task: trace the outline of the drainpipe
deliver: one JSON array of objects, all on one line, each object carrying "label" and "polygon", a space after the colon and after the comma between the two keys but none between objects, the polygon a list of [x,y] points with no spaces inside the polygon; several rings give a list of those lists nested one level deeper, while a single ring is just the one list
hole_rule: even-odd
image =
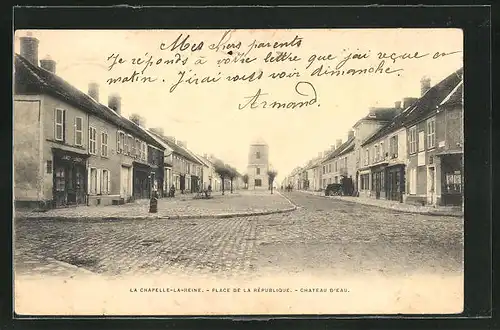
[{"label": "drainpipe", "polygon": [[[89,169],[90,171],[89,164],[90,159],[89,148],[89,134],[90,124],[89,122],[90,116],[87,112],[86,118],[87,116],[87,134],[86,132],[87,140],[87,152],[89,155],[86,162],[86,171],[85,175],[87,179],[86,180],[86,201],[87,206],[90,206],[90,203],[89,198],[90,200],[89,188],[90,182],[88,182],[89,175],[88,174]],[[86,135],[82,133],[84,137],[85,136]],[[83,137],[82,137],[83,140],[85,138]]]}]

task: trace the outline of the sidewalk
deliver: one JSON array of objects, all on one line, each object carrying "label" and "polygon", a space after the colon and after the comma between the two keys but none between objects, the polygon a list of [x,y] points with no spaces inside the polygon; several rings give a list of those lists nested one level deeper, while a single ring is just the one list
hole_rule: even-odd
[{"label": "sidewalk", "polygon": [[327,198],[332,198],[350,202],[379,207],[398,211],[402,212],[443,216],[463,217],[464,215],[463,211],[454,207],[446,207],[442,206],[438,207],[428,206],[419,206],[387,200],[364,197],[342,196],[324,196],[324,192],[307,191],[303,190],[298,190],[299,192],[306,193]]},{"label": "sidewalk", "polygon": [[195,199],[195,194],[179,195],[174,198],[162,198],[158,200],[158,213],[149,213],[149,200],[145,199],[122,205],[104,206],[83,206],[49,210],[45,212],[30,212],[16,211],[15,218],[42,219],[87,219],[104,220],[141,219],[188,219],[209,217],[214,218],[223,218],[259,215],[288,212],[292,211],[297,208],[278,193],[271,194],[267,191],[253,191],[239,190],[232,193],[227,190],[223,196],[220,192],[215,192],[210,199]]}]

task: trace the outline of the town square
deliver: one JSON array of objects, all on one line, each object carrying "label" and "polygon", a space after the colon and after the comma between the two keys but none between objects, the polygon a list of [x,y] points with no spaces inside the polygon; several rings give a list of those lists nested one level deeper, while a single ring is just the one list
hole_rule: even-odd
[{"label": "town square", "polygon": [[[464,235],[463,70],[459,36],[450,33],[450,47],[425,40],[425,31],[399,37],[404,31],[386,32],[403,44],[398,52],[381,51],[373,58],[369,50],[338,49],[340,56],[327,55],[328,48],[305,52],[313,32],[285,31],[277,41],[256,46],[254,40],[265,40],[266,32],[205,31],[192,39],[216,42],[221,36],[237,44],[240,37],[252,46],[249,51],[222,47],[183,49],[182,33],[96,31],[88,32],[23,31],[17,34],[14,58],[14,190],[13,245],[14,275],[19,283],[91,277],[111,279],[168,276],[176,278],[249,281],[296,276],[329,280],[363,278],[362,282],[432,276],[453,287],[453,299],[460,302],[461,283],[453,282],[463,276]],[[144,58],[171,55],[180,61],[170,60],[161,75],[146,81],[123,81],[115,78],[130,73],[126,66],[134,49],[140,49]],[[323,287],[310,280],[292,288],[282,284],[261,292],[336,293],[348,294],[353,289],[343,285]],[[78,50],[58,51],[56,38],[79,38],[87,45],[99,44],[107,52],[76,58]],[[244,62],[246,72],[262,72],[251,79],[239,79],[245,76],[232,64],[214,56],[255,56],[255,61]],[[182,77],[225,76],[201,87]],[[159,42],[164,46],[156,56],[142,50]],[[278,63],[264,59],[291,55],[297,60]],[[371,46],[382,32],[372,31],[373,37],[362,37]],[[142,71],[151,77],[160,69],[146,65]],[[305,61],[306,72],[292,67],[295,62]],[[354,45],[354,38],[339,32],[338,37]],[[128,288],[131,293],[151,290],[135,285]],[[214,286],[208,292],[221,293],[233,290]],[[417,44],[428,49],[416,51],[409,36],[414,36]],[[207,69],[210,56],[215,57],[214,72]],[[329,70],[329,77],[318,77],[321,70]],[[397,294],[402,288],[390,287]]]}]

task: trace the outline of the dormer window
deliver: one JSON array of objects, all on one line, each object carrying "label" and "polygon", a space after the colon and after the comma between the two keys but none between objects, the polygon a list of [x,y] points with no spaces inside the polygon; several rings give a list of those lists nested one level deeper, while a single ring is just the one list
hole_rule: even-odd
[{"label": "dormer window", "polygon": [[257,151],[256,154],[256,159],[260,159],[261,155],[260,156],[260,151]]}]

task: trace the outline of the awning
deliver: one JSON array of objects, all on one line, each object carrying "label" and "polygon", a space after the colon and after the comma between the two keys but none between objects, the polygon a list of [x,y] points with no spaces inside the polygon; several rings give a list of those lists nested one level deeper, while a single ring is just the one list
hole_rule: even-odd
[{"label": "awning", "polygon": [[54,147],[53,146],[52,151],[54,156],[59,158],[62,160],[68,161],[76,163],[85,164],[87,159],[90,155],[84,151],[80,152],[75,150],[70,150]]},{"label": "awning", "polygon": [[452,155],[463,154],[463,150],[443,150],[445,151],[441,151],[434,154],[435,156]]}]

